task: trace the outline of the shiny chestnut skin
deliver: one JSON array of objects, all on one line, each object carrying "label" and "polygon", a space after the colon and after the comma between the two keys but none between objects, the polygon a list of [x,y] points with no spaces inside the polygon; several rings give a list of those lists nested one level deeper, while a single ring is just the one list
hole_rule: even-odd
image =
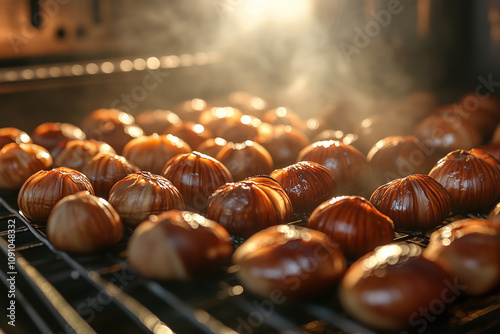
[{"label": "shiny chestnut skin", "polygon": [[223,124],[221,128],[218,128],[214,134],[225,139],[230,142],[239,143],[248,140],[254,140],[258,136],[259,132],[259,128],[262,123],[261,120],[253,116],[247,115],[243,115],[238,119],[234,119],[230,118],[227,122]]},{"label": "shiny chestnut skin", "polygon": [[0,148],[0,189],[8,189],[15,190],[19,189],[28,178],[36,172],[49,168],[52,164],[53,160],[48,151],[44,148],[38,145],[30,143],[24,143],[18,144],[14,143],[10,143]]},{"label": "shiny chestnut skin", "polygon": [[312,161],[323,165],[328,168],[335,178],[337,185],[337,192],[344,194],[359,194],[365,186],[370,176],[370,168],[364,155],[353,146],[344,144],[338,141],[330,140],[312,143],[301,150],[298,156],[298,161]]},{"label": "shiny chestnut skin", "polygon": [[177,137],[181,139],[189,145],[191,149],[195,149],[203,142],[209,139],[214,137],[211,131],[210,131],[200,124],[195,123],[191,122],[180,122],[182,123],[172,125],[165,130],[163,134],[169,134]]},{"label": "shiny chestnut skin", "polygon": [[302,161],[281,169],[276,169],[269,175],[276,180],[282,185],[292,202],[295,212],[299,213],[310,212],[318,205],[333,195],[336,189],[336,182],[331,172],[324,166],[314,162],[306,161]]},{"label": "shiny chestnut skin", "polygon": [[137,125],[143,129],[145,135],[151,135],[155,133],[161,134],[169,127],[172,125],[181,123],[181,120],[179,116],[173,112],[169,110],[149,110],[143,112],[136,116],[135,120]]},{"label": "shiny chestnut skin", "polygon": [[462,105],[471,110],[480,109],[489,113],[495,117],[498,122],[500,119],[500,100],[495,96],[490,94],[484,95],[479,94],[475,92],[470,92],[461,97],[459,103]]},{"label": "shiny chestnut skin", "polygon": [[199,118],[199,123],[201,124],[212,133],[213,133],[215,137],[220,137],[220,130],[226,128],[228,124],[239,121],[243,115],[243,114],[239,109],[231,107],[212,107],[201,114]]},{"label": "shiny chestnut skin", "polygon": [[340,280],[347,267],[345,256],[337,245],[321,232],[293,225],[280,225],[270,227],[255,234],[245,241],[234,253],[232,259],[235,264],[239,266],[237,277],[246,289],[264,298],[272,298],[278,293],[282,296],[294,299],[311,298],[329,290]]},{"label": "shiny chestnut skin", "polygon": [[25,132],[19,129],[12,127],[3,127],[5,128],[0,128],[0,149],[6,145],[10,143],[14,143],[21,144],[31,143],[32,141],[31,137]]},{"label": "shiny chestnut skin", "polygon": [[138,167],[128,161],[125,157],[112,154],[97,154],[85,165],[82,171],[89,179],[94,189],[96,195],[101,197],[108,198],[110,190],[115,183],[130,174],[141,171]]},{"label": "shiny chestnut skin", "polygon": [[495,158],[496,159],[500,161],[500,143],[491,143],[489,144],[484,145],[477,147],[477,148],[489,154]]},{"label": "shiny chestnut skin", "polygon": [[[453,280],[443,268],[421,256],[422,251],[421,247],[414,244],[404,244],[390,244],[379,247],[372,252],[359,259],[350,266],[342,280],[339,291],[339,298],[343,309],[358,320],[374,328],[384,330],[395,330],[407,328],[413,323],[428,322],[421,310],[427,310],[431,307],[446,307],[445,301],[457,299],[456,292],[461,293],[453,285]],[[439,302],[438,306],[433,304]]]},{"label": "shiny chestnut skin", "polygon": [[17,203],[19,208],[27,218],[36,221],[46,221],[49,215],[56,203],[66,196],[82,191],[87,191],[94,196],[94,190],[88,178],[83,174],[75,170],[64,167],[60,167],[47,171],[41,170],[29,177],[22,186],[18,194]]},{"label": "shiny chestnut skin", "polygon": [[36,127],[31,135],[33,142],[34,143],[43,147],[50,151],[59,143],[66,140],[77,139],[82,140],[86,139],[86,135],[81,129],[76,126],[72,124],[67,123],[51,122],[46,122]]},{"label": "shiny chestnut skin", "polygon": [[394,238],[394,225],[391,219],[377,210],[368,200],[358,196],[338,196],[324,202],[317,207],[310,216],[307,223],[307,227],[313,229],[318,230],[328,235],[331,239],[339,244],[347,259],[351,260],[355,260],[373,250],[379,246],[391,243]]},{"label": "shiny chestnut skin", "polygon": [[216,137],[216,138],[207,139],[198,146],[197,151],[203,154],[205,154],[215,158],[218,153],[219,153],[221,149],[228,145],[228,142],[224,139],[220,137]]},{"label": "shiny chestnut skin", "polygon": [[255,141],[262,145],[271,154],[275,168],[282,168],[296,162],[299,152],[310,143],[306,135],[299,130],[287,125],[279,125],[272,128],[272,131],[268,134],[258,136]]},{"label": "shiny chestnut skin", "polygon": [[183,101],[176,105],[173,109],[175,113],[179,116],[182,121],[195,122],[196,124],[199,120],[200,116],[205,110],[210,109],[210,107],[207,102],[203,99],[199,98],[194,98],[187,100]]},{"label": "shiny chestnut skin", "polygon": [[114,184],[109,193],[109,202],[116,210],[127,225],[132,226],[136,226],[152,214],[157,214],[161,212],[175,209],[184,210],[184,201],[182,196],[178,189],[167,179],[161,176],[152,174],[148,172],[140,171],[142,172],[133,173],[128,175]]},{"label": "shiny chestnut skin", "polygon": [[293,206],[286,192],[278,182],[269,177],[260,176],[258,177],[251,177],[239,182],[231,183],[227,183],[219,188],[208,198],[207,217],[218,222],[227,229],[230,234],[246,238],[259,231],[272,225],[285,224],[291,220],[293,213]]},{"label": "shiny chestnut skin", "polygon": [[432,233],[428,247],[425,249],[423,255],[428,259],[437,263],[447,270],[453,277],[458,277],[458,283],[466,287],[464,293],[470,295],[484,295],[500,284],[500,224],[484,219],[471,218],[454,222],[443,227]]},{"label": "shiny chestnut skin", "polygon": [[140,127],[135,124],[135,119],[132,115],[116,109],[97,109],[88,115],[83,121],[81,126],[87,135],[88,138],[106,142],[115,149],[118,154],[121,154],[124,146],[132,139],[142,136],[144,132]]},{"label": "shiny chestnut skin", "polygon": [[249,140],[242,143],[230,143],[221,149],[215,158],[225,165],[231,173],[235,181],[239,181],[251,176],[263,174],[269,174],[273,169],[273,163],[271,155],[264,147],[257,143]]},{"label": "shiny chestnut skin", "polygon": [[105,200],[96,196],[90,195],[87,191],[82,191],[72,195],[66,196],[55,205],[48,218],[47,223],[47,236],[51,243],[55,248],[66,252],[82,254],[91,253],[114,246],[122,239],[124,229],[122,221],[115,209]]},{"label": "shiny chestnut skin", "polygon": [[198,214],[185,211],[171,210],[160,214],[151,216],[137,227],[130,238],[128,246],[128,261],[133,269],[142,275],[150,278],[163,280],[168,279],[184,280],[198,277],[220,268],[227,263],[231,255],[233,248],[228,232],[219,224]]},{"label": "shiny chestnut skin", "polygon": [[86,164],[96,155],[101,153],[108,154],[115,154],[115,150],[111,146],[106,143],[90,139],[88,140],[68,140],[59,143],[51,152],[54,162],[54,167],[66,167],[81,171]]},{"label": "shiny chestnut skin", "polygon": [[370,200],[379,211],[388,216],[393,220],[396,230],[409,231],[425,231],[433,228],[441,224],[446,217],[448,217],[451,211],[451,199],[446,190],[443,186],[431,177],[423,174],[414,174],[406,177],[394,180],[381,186],[375,190],[370,198]]},{"label": "shiny chestnut skin", "polygon": [[206,210],[208,197],[218,188],[226,183],[234,181],[232,176],[228,169],[219,161],[209,156],[193,151],[192,153],[182,154],[176,156],[169,161],[164,167],[162,175],[171,181],[181,193],[187,206],[188,207],[198,212],[203,212]]},{"label": "shiny chestnut skin", "polygon": [[477,149],[473,149],[469,151],[463,150],[456,150],[449,153],[438,162],[428,174],[441,184],[450,195],[452,206],[452,211],[456,213],[467,213],[480,211],[487,208],[497,202],[500,196],[500,171],[499,162],[494,158],[483,151]]},{"label": "shiny chestnut skin", "polygon": [[427,117],[418,124],[415,129],[415,134],[417,138],[427,146],[425,147],[434,148],[438,154],[444,155],[454,150],[461,149],[467,150],[480,145],[482,141],[481,135],[476,128],[472,125],[459,118],[447,117],[434,114]]},{"label": "shiny chestnut skin", "polygon": [[268,106],[266,101],[259,97],[247,92],[241,91],[235,91],[226,96],[218,98],[211,103],[214,105],[225,105],[232,106],[242,111],[243,113],[259,117],[265,112]]},{"label": "shiny chestnut skin", "polygon": [[373,174],[379,184],[383,184],[391,181],[397,178],[405,177],[411,174],[427,174],[441,157],[438,157],[431,152],[414,136],[391,136],[380,140],[371,148],[367,156],[367,160],[372,168]]},{"label": "shiny chestnut skin", "polygon": [[262,115],[261,120],[272,125],[288,125],[293,127],[302,131],[306,131],[306,125],[303,119],[297,114],[290,109],[285,107],[279,107],[269,110]]},{"label": "shiny chestnut skin", "polygon": [[191,152],[191,147],[183,140],[173,135],[159,135],[155,133],[155,134],[148,136],[137,137],[126,144],[123,150],[123,156],[132,163],[140,168],[141,170],[148,171],[154,174],[160,174],[165,164],[172,158],[178,154],[182,154]]}]

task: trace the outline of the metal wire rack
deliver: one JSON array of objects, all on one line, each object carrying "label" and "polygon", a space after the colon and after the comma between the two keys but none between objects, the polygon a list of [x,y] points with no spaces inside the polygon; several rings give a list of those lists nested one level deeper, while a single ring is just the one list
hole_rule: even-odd
[{"label": "metal wire rack", "polygon": [[[6,297],[11,289],[9,278],[15,277],[15,327],[9,325],[10,318],[3,316],[0,320],[0,327],[8,333],[192,333],[374,333],[371,329],[365,327],[344,314],[333,291],[312,301],[286,301],[278,303],[262,299],[246,292],[236,279],[234,266],[228,266],[222,271],[190,282],[156,282],[137,275],[126,263],[126,244],[132,230],[127,230],[125,236],[120,244],[106,253],[83,256],[73,256],[55,249],[47,239],[44,225],[29,221],[19,213],[15,204],[15,194],[1,194],[0,203],[0,277],[4,285],[0,285],[0,307],[4,310],[9,307]],[[463,297],[442,316],[433,320],[425,330],[426,333],[437,333],[450,330],[461,333],[500,329],[500,290],[491,295],[480,298],[470,299]],[[428,235],[398,234],[394,240],[415,243],[424,246],[428,243]],[[14,230],[16,263],[15,271],[9,268],[9,230]],[[422,333],[421,328],[409,328],[409,332]]]}]

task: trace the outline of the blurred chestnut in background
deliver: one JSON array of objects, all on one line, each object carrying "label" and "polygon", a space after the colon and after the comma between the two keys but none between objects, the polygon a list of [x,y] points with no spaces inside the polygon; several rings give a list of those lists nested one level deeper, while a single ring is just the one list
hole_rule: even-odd
[{"label": "blurred chestnut in background", "polygon": [[239,181],[251,176],[263,174],[269,174],[273,169],[273,163],[272,158],[268,151],[261,145],[252,141],[248,140],[241,143],[230,143],[221,149],[215,158],[225,165],[231,173],[235,181]]},{"label": "blurred chestnut in background", "polygon": [[490,220],[493,221],[500,222],[500,201],[489,213],[487,217],[489,221]]},{"label": "blurred chestnut in background", "polygon": [[307,130],[305,122],[300,116],[288,108],[283,106],[273,109],[269,110],[262,115],[261,119],[262,121],[270,124],[275,126],[278,125],[288,125],[293,127],[299,130],[303,131]]},{"label": "blurred chestnut in background", "polygon": [[245,114],[254,115],[252,116],[261,117],[268,107],[268,103],[263,99],[250,93],[242,91],[236,91],[224,96],[217,98],[210,102],[214,105],[224,105],[231,106],[240,110]]},{"label": "blurred chestnut in background", "polygon": [[307,227],[313,229],[318,230],[326,234],[334,241],[338,243],[348,260],[355,260],[379,246],[391,243],[394,237],[394,225],[391,219],[377,210],[368,200],[358,196],[339,196],[326,201],[319,205],[312,213],[307,222]]},{"label": "blurred chestnut in background", "polygon": [[455,290],[449,290],[454,287],[453,281],[446,271],[439,265],[421,256],[422,248],[414,244],[402,244],[391,244],[379,247],[372,252],[359,259],[350,266],[342,280],[339,291],[339,296],[342,307],[356,319],[378,330],[400,330],[408,327],[413,323],[427,322],[426,314],[421,311],[433,306],[436,300],[443,311],[447,305],[441,299],[443,295],[447,297],[447,301],[456,299]]},{"label": "blurred chestnut in background", "polygon": [[328,128],[327,121],[322,117],[315,117],[305,120],[306,129],[303,131],[306,136],[313,141],[315,141],[314,138],[319,135],[322,131],[328,130]]},{"label": "blurred chestnut in background", "polygon": [[333,195],[336,190],[336,182],[331,172],[324,166],[314,162],[306,161],[302,161],[281,169],[275,170],[269,175],[281,184],[290,198],[295,212],[299,213],[310,212],[318,205]]},{"label": "blurred chestnut in background", "polygon": [[262,122],[261,120],[253,116],[248,115],[244,115],[236,120],[232,119],[228,119],[228,121],[221,125],[222,126],[215,131],[216,135],[225,139],[230,142],[236,142],[234,143],[242,142],[246,140],[254,140],[259,133],[259,128]]},{"label": "blurred chestnut in background", "polygon": [[97,154],[85,165],[82,171],[89,179],[94,189],[96,195],[101,197],[108,198],[110,190],[115,183],[131,173],[140,172],[139,168],[128,161],[125,157],[112,154]]},{"label": "blurred chestnut in background", "polygon": [[403,178],[397,179],[383,185],[376,189],[370,198],[370,200],[379,211],[388,216],[393,220],[396,230],[409,231],[425,231],[433,228],[442,223],[445,218],[448,217],[451,211],[451,200],[445,188],[430,176],[419,174],[414,174]]},{"label": "blurred chestnut in background", "polygon": [[323,141],[327,141],[332,140],[339,141],[347,145],[349,145],[353,144],[353,142],[357,140],[358,136],[358,135],[341,131],[342,130],[327,129],[322,131],[314,137],[312,141],[314,142]]},{"label": "blurred chestnut in background", "polygon": [[458,278],[458,284],[465,286],[464,293],[470,295],[482,295],[488,293],[500,283],[500,224],[483,219],[478,219],[474,218],[457,221],[447,225],[432,233],[428,247],[424,251],[423,255],[428,259],[437,263],[447,270],[451,276]]},{"label": "blurred chestnut in background", "polygon": [[12,127],[3,127],[5,128],[0,128],[0,149],[4,146],[10,143],[22,144],[31,143],[32,141],[31,137],[25,132],[19,129]]},{"label": "blurred chestnut in background", "polygon": [[337,187],[337,193],[344,194],[359,194],[367,184],[370,178],[370,168],[364,155],[358,150],[352,146],[344,144],[338,141],[328,140],[330,141],[322,141],[313,143],[307,146],[299,152],[297,161],[312,161],[321,164],[328,168],[335,178]]},{"label": "blurred chestnut in background", "polygon": [[460,99],[459,103],[464,106],[468,109],[480,109],[489,113],[495,117],[497,121],[500,121],[500,100],[496,97],[488,93],[484,95],[474,92],[469,92]]},{"label": "blurred chestnut in background", "polygon": [[166,129],[162,134],[169,134],[177,137],[181,139],[190,146],[191,149],[195,149],[203,142],[209,139],[214,137],[211,131],[205,128],[203,125],[191,122],[181,122],[183,123],[174,124]]},{"label": "blurred chestnut in background", "polygon": [[234,253],[232,258],[234,263],[239,266],[239,270],[236,274],[242,285],[250,291],[264,298],[273,298],[276,291],[280,292],[281,296],[293,298],[311,298],[328,291],[340,280],[347,267],[346,260],[340,248],[323,233],[318,231],[292,225],[280,225],[270,227],[255,234],[245,241]]},{"label": "blurred chestnut in background", "polygon": [[284,224],[288,223],[292,217],[293,213],[293,206],[286,192],[278,182],[269,177],[262,176],[258,177],[252,177],[236,183],[228,183],[220,187],[208,198],[207,217],[218,222],[228,230],[228,232],[234,235],[246,238],[258,231],[273,225]]},{"label": "blurred chestnut in background", "polygon": [[213,107],[210,109],[205,111],[200,115],[199,119],[199,123],[201,124],[217,137],[221,137],[220,133],[220,129],[224,129],[233,122],[240,120],[243,114],[239,109],[231,107]]},{"label": "blurred chestnut in background", "polygon": [[142,275],[154,279],[175,279],[184,280],[198,277],[220,268],[229,261],[233,248],[228,232],[218,223],[195,213],[176,210],[171,210],[160,214],[151,216],[137,227],[130,238],[128,245],[128,261],[133,269]]},{"label": "blurred chestnut in background", "polygon": [[366,155],[374,144],[381,139],[391,136],[404,135],[405,131],[401,129],[390,120],[380,115],[375,115],[364,119],[353,129],[352,133],[356,136],[356,140],[352,142],[352,145],[358,149],[362,153]]},{"label": "blurred chestnut in background", "polygon": [[298,154],[303,148],[309,144],[309,140],[305,134],[298,130],[290,126],[282,125],[274,126],[271,132],[264,135],[259,135],[255,141],[262,145],[271,155],[275,168],[282,168],[296,162]]},{"label": "blurred chestnut in background", "polygon": [[86,139],[86,135],[81,129],[76,126],[72,124],[66,123],[50,122],[46,122],[41,124],[35,128],[31,136],[34,143],[43,147],[50,151],[59,143],[66,140],[77,139],[82,140]]},{"label": "blurred chestnut in background", "polygon": [[479,149],[489,154],[495,158],[500,161],[500,143],[491,143],[489,144],[488,144],[477,147],[477,149]]},{"label": "blurred chestnut in background", "polygon": [[233,182],[233,178],[229,170],[220,162],[214,158],[195,151],[191,153],[180,154],[172,158],[163,168],[162,175],[168,179],[175,185],[182,195],[187,206],[190,210],[194,210],[198,212],[203,212],[206,210],[208,197],[218,188],[228,182]]},{"label": "blurred chestnut in background", "polygon": [[111,146],[104,142],[97,141],[92,139],[86,140],[79,140],[76,139],[72,140],[67,140],[59,143],[51,152],[54,162],[54,167],[66,167],[81,171],[86,164],[96,155],[100,153],[109,154],[115,154],[116,152]]},{"label": "blurred chestnut in background", "polygon": [[8,189],[15,190],[19,189],[30,176],[39,171],[51,167],[53,160],[48,151],[44,148],[38,145],[30,143],[23,143],[19,144],[15,143],[10,143],[0,148],[0,189]]},{"label": "blurred chestnut in background", "polygon": [[367,160],[372,168],[373,174],[379,185],[389,182],[395,179],[405,177],[412,174],[427,174],[441,157],[434,154],[434,149],[428,147],[414,136],[391,136],[380,140],[371,148],[367,156]]},{"label": "blurred chestnut in background", "polygon": [[173,110],[180,118],[183,121],[195,122],[196,124],[199,120],[200,116],[205,110],[210,109],[210,107],[204,99],[198,98],[195,98],[187,100],[181,102],[174,107]]},{"label": "blurred chestnut in background", "polygon": [[90,195],[87,191],[82,191],[72,195],[66,196],[55,205],[47,221],[47,236],[52,245],[57,249],[67,252],[83,254],[90,253],[115,246],[122,238],[124,228],[120,217],[113,207],[105,200],[96,196]]},{"label": "blurred chestnut in background", "polygon": [[439,102],[436,96],[432,93],[424,91],[414,91],[394,102],[390,105],[386,113],[387,116],[394,117],[397,119],[404,120],[404,123],[411,127],[415,126],[417,123],[437,110]]},{"label": "blurred chestnut in background", "polygon": [[228,142],[224,139],[220,137],[215,137],[217,138],[211,138],[206,140],[199,145],[197,149],[198,152],[208,155],[215,158],[218,153],[219,153],[221,149],[228,145]]},{"label": "blurred chestnut in background", "polygon": [[47,171],[41,170],[29,177],[22,186],[18,194],[17,203],[19,208],[27,218],[36,221],[46,221],[49,215],[56,203],[66,196],[82,191],[87,191],[94,196],[94,191],[88,178],[83,174],[75,170],[64,167],[60,167]]},{"label": "blurred chestnut in background", "polygon": [[458,149],[470,149],[480,145],[482,141],[482,137],[476,128],[472,125],[457,117],[447,117],[433,114],[427,117],[418,124],[415,129],[415,136],[429,148],[434,148],[437,154],[443,156],[451,151]]},{"label": "blurred chestnut in background", "polygon": [[486,209],[497,202],[500,196],[500,164],[496,159],[483,151],[477,149],[473,149],[469,151],[463,150],[456,150],[449,153],[438,162],[428,174],[441,184],[446,190],[451,197],[452,211],[455,213],[466,213],[477,212]]},{"label": "blurred chestnut in background", "polygon": [[145,135],[151,135],[155,133],[161,134],[169,127],[172,125],[181,123],[181,120],[179,116],[173,112],[169,110],[148,110],[150,111],[145,111],[137,115],[135,119],[137,125],[143,129]]},{"label": "blurred chestnut in background", "polygon": [[182,154],[191,152],[191,147],[183,140],[171,134],[165,135],[159,135],[155,133],[149,136],[142,136],[129,141],[123,150],[123,156],[132,163],[140,168],[141,170],[148,171],[154,174],[160,174],[165,164],[172,158],[178,154]]},{"label": "blurred chestnut in background", "polygon": [[109,193],[109,201],[120,215],[123,221],[130,226],[136,226],[150,215],[174,209],[184,210],[184,201],[180,192],[169,180],[161,176],[152,174],[148,172],[139,172],[130,174],[116,183],[111,189]]}]

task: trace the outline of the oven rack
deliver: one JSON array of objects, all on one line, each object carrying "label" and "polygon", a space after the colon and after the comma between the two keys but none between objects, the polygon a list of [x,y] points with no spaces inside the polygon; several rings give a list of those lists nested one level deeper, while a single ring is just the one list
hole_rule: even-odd
[{"label": "oven rack", "polygon": [[[9,290],[7,278],[11,276],[7,263],[9,224],[14,222],[16,263],[15,280],[16,326],[12,327],[4,316],[0,321],[0,327],[7,333],[197,333],[372,333],[374,331],[356,322],[343,313],[334,292],[310,301],[288,301],[276,304],[246,292],[236,279],[234,266],[229,266],[219,273],[187,282],[157,282],[137,275],[126,263],[126,243],[132,231],[128,228],[121,243],[107,252],[96,255],[73,256],[55,249],[46,238],[44,225],[27,220],[16,208],[14,193],[9,196],[3,195],[0,199],[0,277],[5,284],[0,286],[1,300],[5,300]],[[451,329],[458,333],[467,333],[481,329],[500,329],[500,291],[483,298],[463,299],[426,328],[426,333],[436,333]],[[428,243],[428,235],[404,234],[399,233],[395,240],[414,243],[424,246]],[[419,328],[410,328],[408,332],[420,333]],[[0,305],[4,310],[8,307],[6,303]]]}]

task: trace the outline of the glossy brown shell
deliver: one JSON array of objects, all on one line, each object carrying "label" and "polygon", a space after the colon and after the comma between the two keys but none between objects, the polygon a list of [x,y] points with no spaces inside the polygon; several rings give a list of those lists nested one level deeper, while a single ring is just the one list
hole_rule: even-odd
[{"label": "glossy brown shell", "polygon": [[242,143],[230,143],[221,149],[215,158],[225,165],[231,173],[235,181],[239,181],[252,176],[263,174],[269,174],[273,169],[273,162],[270,153],[263,147],[259,143],[248,140]]},{"label": "glossy brown shell", "polygon": [[253,116],[247,115],[243,115],[238,120],[231,119],[227,122],[219,129],[215,133],[215,135],[223,138],[230,142],[238,143],[243,142],[247,140],[255,140],[255,139],[259,133],[258,129],[262,122],[261,120]]},{"label": "glossy brown shell", "polygon": [[220,136],[220,129],[226,129],[227,125],[239,120],[244,114],[238,109],[233,107],[213,107],[208,110],[206,110],[200,115],[199,119],[199,123],[214,134],[214,136]]},{"label": "glossy brown shell", "polygon": [[101,197],[108,198],[110,190],[115,183],[132,173],[139,172],[139,168],[128,161],[125,157],[111,154],[97,154],[85,165],[82,171],[89,179],[93,187],[96,194]]},{"label": "glossy brown shell", "polygon": [[29,143],[23,144],[9,143],[0,149],[0,189],[8,189],[15,190],[19,189],[28,178],[36,172],[49,168],[52,164],[52,158],[46,149],[38,145]]},{"label": "glossy brown shell", "polygon": [[53,246],[57,249],[72,253],[91,253],[114,246],[122,239],[124,227],[120,217],[116,211],[108,202],[103,199],[85,192],[79,192],[75,194],[67,196],[57,203],[48,218],[47,223],[47,236]]},{"label": "glossy brown shell", "polygon": [[158,215],[154,215],[137,227],[130,238],[128,245],[128,260],[130,264],[139,274],[155,279],[188,279],[197,277],[219,268],[228,262],[233,250],[229,234],[222,226],[215,222],[195,213],[184,211],[172,210]]},{"label": "glossy brown shell", "polygon": [[458,283],[467,287],[464,292],[469,295],[482,295],[489,292],[500,283],[500,225],[496,222],[476,218],[457,221],[447,225],[432,233],[428,247],[424,251],[424,256],[430,260],[436,262],[444,268],[449,271],[450,275],[458,278]]},{"label": "glossy brown shell", "polygon": [[203,126],[199,124],[192,122],[182,122],[178,124],[174,124],[166,129],[163,133],[166,134],[170,134],[177,137],[181,139],[189,145],[192,149],[196,149],[200,144],[208,139],[213,138],[214,136],[211,131],[207,129]]},{"label": "glossy brown shell", "polygon": [[109,192],[109,201],[120,215],[125,223],[132,226],[135,226],[147,219],[149,215],[161,213],[161,212],[175,209],[184,210],[184,201],[180,192],[169,180],[161,176],[152,174],[148,172],[136,172],[128,175],[120,181],[116,182]]},{"label": "glossy brown shell", "polygon": [[231,234],[245,238],[269,226],[288,223],[291,219],[293,214],[293,209],[292,204],[287,194],[278,182],[268,177],[252,177],[236,183],[228,183],[222,186],[211,195],[208,200],[207,217],[218,222],[228,230]]},{"label": "glossy brown shell", "polygon": [[500,161],[500,143],[492,143],[488,144],[477,147],[477,149],[479,149],[489,154],[495,158],[496,159]]},{"label": "glossy brown shell", "polygon": [[334,195],[336,188],[336,182],[331,172],[324,166],[314,162],[302,161],[284,168],[275,170],[269,175],[282,185],[292,202],[295,212],[311,212],[317,205]]},{"label": "glossy brown shell", "polygon": [[207,140],[203,142],[198,146],[197,151],[203,154],[205,154],[215,158],[222,148],[223,148],[228,145],[228,143],[225,139],[218,137],[214,138],[208,139]]},{"label": "glossy brown shell", "polygon": [[233,182],[233,177],[227,168],[220,161],[208,156],[195,151],[191,153],[177,155],[166,164],[161,174],[171,181],[181,193],[186,203],[187,207],[198,212],[203,212],[206,210],[208,197],[218,188],[228,182]]},{"label": "glossy brown shell", "polygon": [[339,296],[342,308],[355,318],[373,328],[385,330],[397,330],[403,329],[414,323],[419,323],[428,321],[420,310],[430,308],[435,300],[440,301],[445,306],[445,302],[440,299],[443,293],[448,297],[459,298],[450,289],[454,282],[444,269],[421,256],[422,249],[418,246],[413,244],[392,244],[379,247],[374,251],[359,259],[349,267],[340,285]]},{"label": "glossy brown shell", "polygon": [[67,123],[51,122],[46,122],[36,127],[31,135],[33,142],[34,143],[43,147],[50,151],[59,143],[66,140],[77,139],[82,140],[86,139],[86,135],[81,129],[76,126],[72,124]]},{"label": "glossy brown shell", "polygon": [[181,120],[179,116],[173,112],[168,110],[150,110],[142,112],[138,115],[135,120],[137,125],[141,127],[146,135],[151,135],[154,133],[162,134],[169,126],[176,124],[180,124]]},{"label": "glossy brown shell", "polygon": [[25,132],[19,129],[12,127],[2,127],[4,128],[0,128],[0,149],[6,145],[10,143],[22,144],[31,143],[32,141],[31,137]]},{"label": "glossy brown shell", "polygon": [[322,232],[292,225],[280,225],[270,227],[255,234],[238,247],[233,256],[233,262],[239,266],[237,276],[244,287],[250,291],[265,298],[273,298],[276,291],[280,292],[282,297],[299,298],[310,298],[332,289],[341,278],[347,267],[345,257],[337,244],[333,242]]},{"label": "glossy brown shell", "polygon": [[377,210],[370,202],[363,198],[358,196],[339,196],[331,199],[321,204],[313,211],[308,220],[307,227],[313,229],[326,233],[333,240],[338,243],[349,261],[350,260],[355,260],[373,250],[379,246],[391,243],[394,238],[394,225],[391,219]]},{"label": "glossy brown shell", "polygon": [[499,162],[491,156],[481,150],[473,149],[469,151],[457,150],[449,153],[438,162],[428,174],[441,184],[450,195],[452,206],[452,210],[456,213],[469,213],[473,211],[479,211],[489,207],[497,202],[500,196],[500,171]]},{"label": "glossy brown shell", "polygon": [[290,109],[285,107],[278,107],[267,111],[261,116],[262,121],[274,125],[288,125],[293,127],[302,131],[306,131],[306,125],[304,120],[300,116]]},{"label": "glossy brown shell", "polygon": [[84,166],[96,155],[100,153],[111,154],[115,154],[115,150],[111,146],[106,143],[90,139],[88,140],[68,140],[59,143],[51,152],[54,162],[54,167],[66,167],[81,171],[82,171]]},{"label": "glossy brown shell", "polygon": [[82,191],[87,191],[93,195],[94,191],[89,179],[83,174],[75,170],[64,167],[60,167],[47,171],[41,170],[28,178],[19,191],[17,201],[19,208],[29,219],[37,221],[46,221],[49,215],[56,203],[66,196]]},{"label": "glossy brown shell", "polygon": [[199,121],[200,115],[206,110],[211,108],[206,101],[200,98],[195,98],[187,100],[178,103],[172,110],[180,117],[182,121],[186,121],[197,122]]},{"label": "glossy brown shell", "polygon": [[357,149],[350,145],[344,144],[338,141],[330,140],[316,142],[309,145],[302,149],[298,156],[298,161],[312,161],[325,166],[331,171],[337,183],[337,189],[338,193],[347,194],[357,194],[365,187],[370,175],[369,165],[364,155]]},{"label": "glossy brown shell", "polygon": [[403,178],[397,179],[381,186],[375,190],[370,199],[373,204],[379,211],[388,216],[393,220],[396,230],[409,231],[425,231],[433,228],[442,223],[445,218],[451,213],[451,200],[445,188],[435,180],[429,176],[420,174],[416,174]]},{"label": "glossy brown shell", "polygon": [[483,109],[479,108],[479,104],[472,105],[468,102],[474,102],[467,99],[461,103],[456,103],[443,106],[437,110],[436,114],[452,119],[460,119],[469,124],[475,127],[481,136],[483,141],[486,141],[490,139],[495,129],[497,122],[496,116]]},{"label": "glossy brown shell", "polygon": [[182,154],[191,152],[191,147],[181,139],[173,135],[159,135],[155,133],[153,135],[136,138],[127,143],[123,150],[123,156],[132,163],[144,171],[148,171],[154,174],[160,174],[166,163],[172,158],[178,154]]}]

